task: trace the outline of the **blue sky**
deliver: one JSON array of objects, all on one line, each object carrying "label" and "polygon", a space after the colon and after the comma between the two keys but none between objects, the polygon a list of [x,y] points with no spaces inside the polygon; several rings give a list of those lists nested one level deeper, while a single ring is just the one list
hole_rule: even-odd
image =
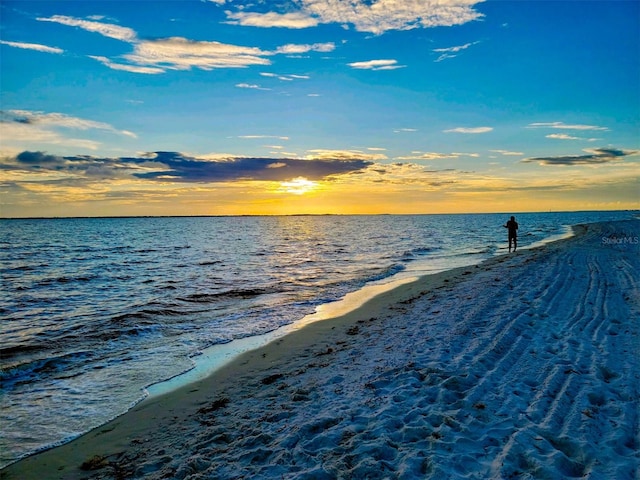
[{"label": "blue sky", "polygon": [[410,213],[638,208],[640,129],[640,1],[538,1],[300,0],[243,2],[219,1],[52,2],[3,1],[0,8],[1,123],[2,216],[295,213]]}]

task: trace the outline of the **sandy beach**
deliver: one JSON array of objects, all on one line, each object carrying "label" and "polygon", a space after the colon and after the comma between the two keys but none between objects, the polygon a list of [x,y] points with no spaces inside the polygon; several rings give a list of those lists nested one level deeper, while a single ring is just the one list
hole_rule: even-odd
[{"label": "sandy beach", "polygon": [[164,396],[145,400],[126,414],[72,442],[17,462],[1,471],[2,479],[262,479],[405,479],[488,478],[556,479],[560,478],[639,479],[640,466],[640,219],[576,227],[576,236],[534,249],[497,257],[479,265],[428,276],[381,295],[340,318],[313,323],[262,348],[246,353],[211,377]]}]

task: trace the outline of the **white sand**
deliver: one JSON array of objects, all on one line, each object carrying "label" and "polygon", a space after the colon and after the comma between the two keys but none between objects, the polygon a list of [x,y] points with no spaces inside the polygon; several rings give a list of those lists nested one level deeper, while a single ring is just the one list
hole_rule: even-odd
[{"label": "white sand", "polygon": [[[210,378],[154,401],[144,402],[128,414],[70,444],[12,465],[3,472],[7,478],[290,479],[402,479],[493,478],[550,479],[573,478],[608,479],[640,479],[640,244],[602,240],[640,237],[640,220],[588,226],[571,239],[501,257],[476,266],[430,277],[381,296],[344,318],[316,323],[245,356]],[[106,457],[96,470],[82,472],[78,465],[95,454]]]}]

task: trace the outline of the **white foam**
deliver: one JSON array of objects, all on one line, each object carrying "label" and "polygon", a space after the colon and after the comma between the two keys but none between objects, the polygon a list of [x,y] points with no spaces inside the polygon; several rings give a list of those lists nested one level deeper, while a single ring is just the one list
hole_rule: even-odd
[{"label": "white foam", "polygon": [[314,313],[306,316],[292,324],[286,325],[265,334],[237,339],[224,344],[217,344],[202,350],[199,355],[192,357],[194,364],[193,368],[169,379],[146,387],[147,394],[152,397],[168,393],[189,384],[202,380],[220,369],[242,354],[261,347],[307,325],[315,322],[337,317],[351,312],[376,296],[400,286],[417,280],[417,276],[410,277],[396,275],[385,280],[371,283],[356,291],[347,294],[341,300],[319,305]]}]

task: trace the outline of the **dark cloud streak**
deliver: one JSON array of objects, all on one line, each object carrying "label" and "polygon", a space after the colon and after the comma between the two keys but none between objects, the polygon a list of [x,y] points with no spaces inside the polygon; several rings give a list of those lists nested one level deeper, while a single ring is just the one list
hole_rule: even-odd
[{"label": "dark cloud streak", "polygon": [[23,164],[32,165],[50,164],[55,163],[60,163],[62,159],[59,157],[53,155],[49,155],[42,152],[36,152],[24,151],[17,155],[16,159],[19,163]]},{"label": "dark cloud streak", "polygon": [[612,148],[596,148],[598,149],[587,150],[590,154],[584,155],[558,156],[527,158],[520,163],[538,163],[545,166],[552,165],[589,165],[609,163],[622,160],[624,157],[640,153],[636,150],[627,150]]},{"label": "dark cloud streak", "polygon": [[253,158],[235,157],[219,160],[209,160],[186,156],[177,152],[155,152],[139,157],[102,158],[87,156],[62,157],[39,152],[24,151],[16,156],[13,163],[1,165],[2,169],[67,172],[76,174],[80,173],[89,178],[121,178],[127,175],[137,178],[155,181],[186,183],[205,183],[228,182],[243,180],[268,181],[283,181],[298,177],[304,177],[310,180],[320,180],[331,176],[357,172],[371,165],[371,161],[360,159],[313,159],[309,160],[285,158]]}]

